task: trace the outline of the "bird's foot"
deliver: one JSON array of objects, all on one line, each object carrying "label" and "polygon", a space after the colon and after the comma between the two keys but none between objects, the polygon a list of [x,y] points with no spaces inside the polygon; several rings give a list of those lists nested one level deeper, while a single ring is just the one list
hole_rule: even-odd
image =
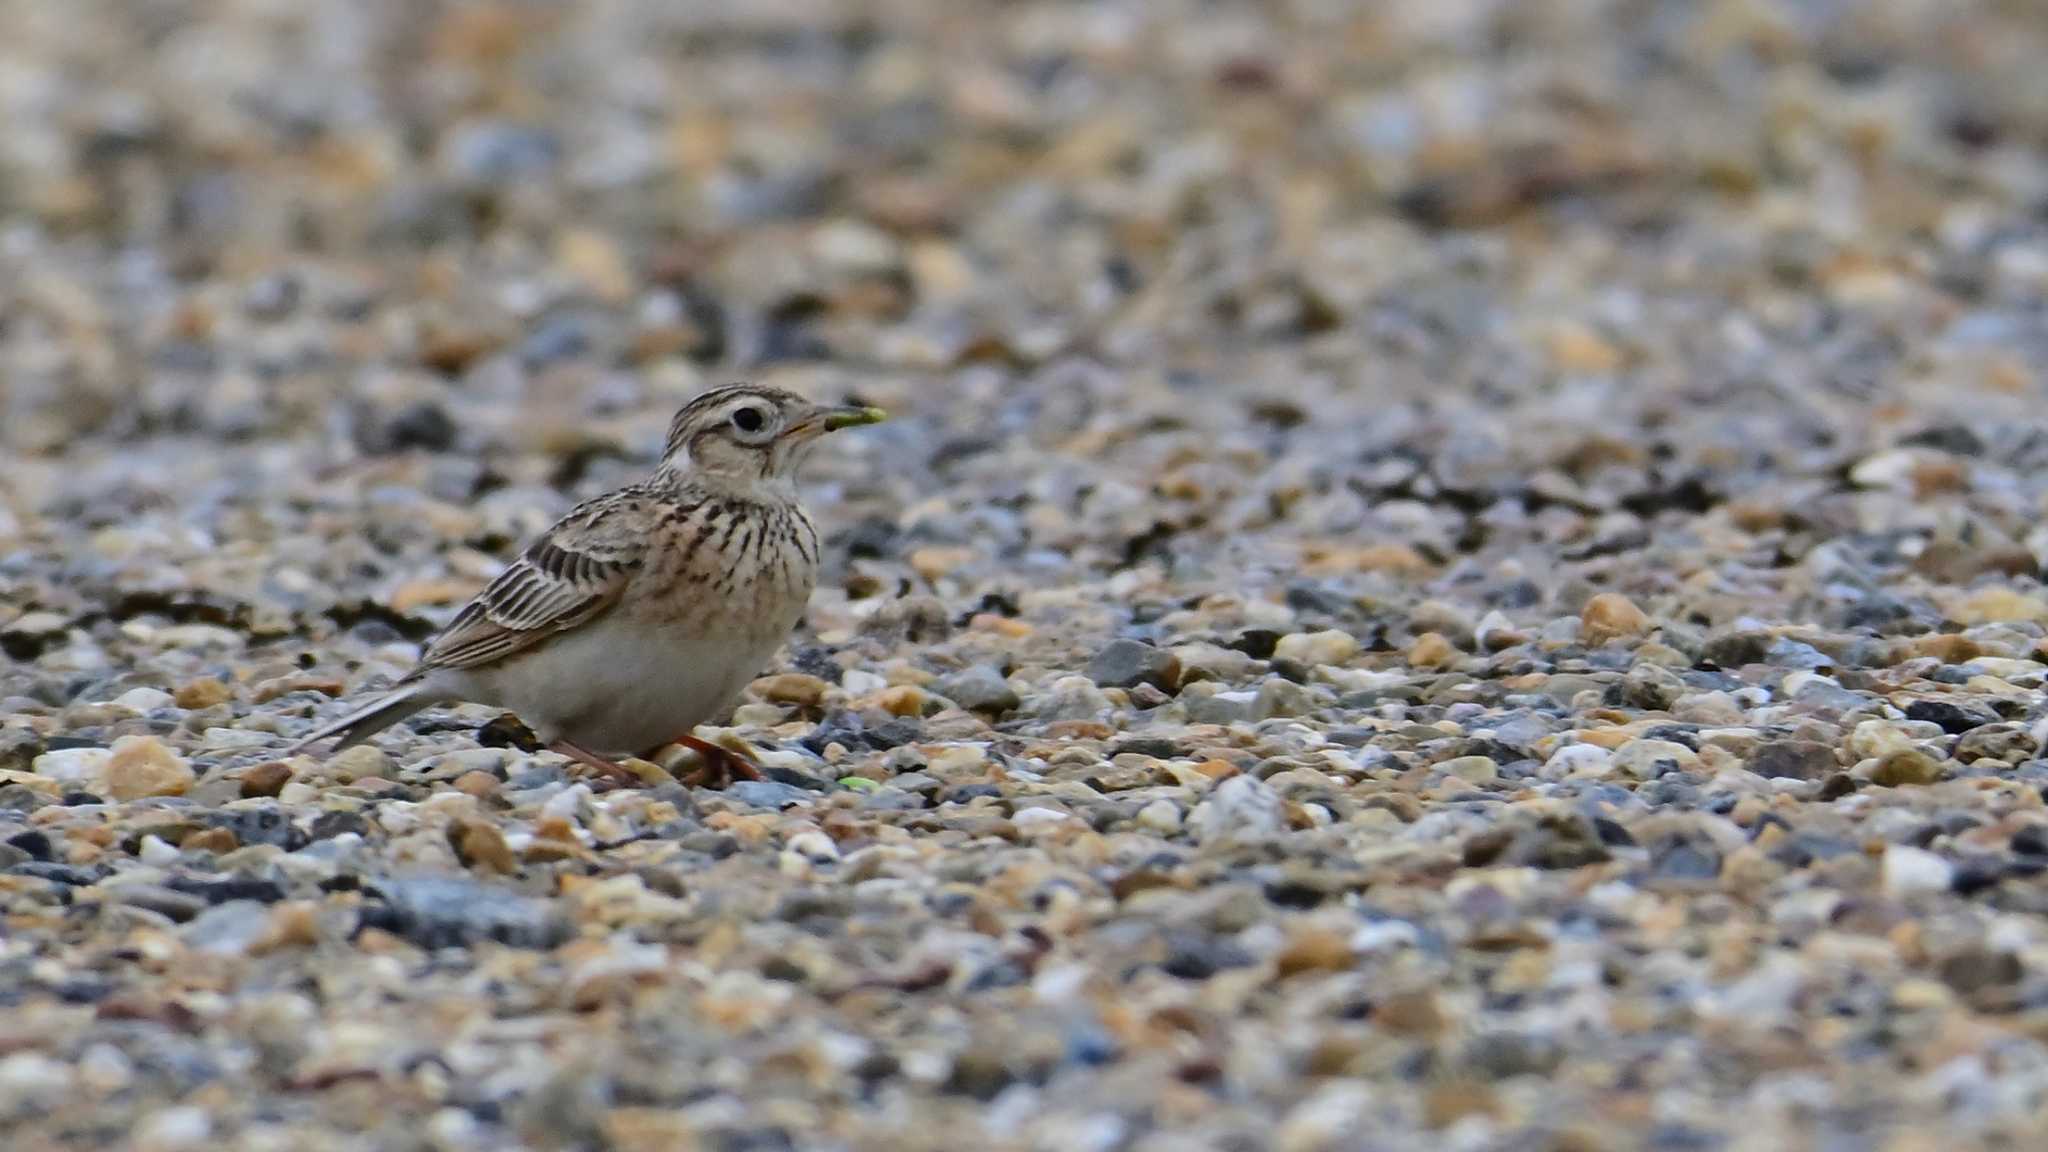
[{"label": "bird's foot", "polygon": [[699,767],[679,777],[680,782],[691,787],[725,788],[738,779],[758,781],[765,779],[762,770],[745,755],[737,751],[686,733],[671,742],[696,752],[702,762]]},{"label": "bird's foot", "polygon": [[572,760],[599,773],[602,777],[617,783],[640,786],[645,783],[641,775],[628,768],[567,740],[558,740],[548,746],[550,750],[568,757]]}]

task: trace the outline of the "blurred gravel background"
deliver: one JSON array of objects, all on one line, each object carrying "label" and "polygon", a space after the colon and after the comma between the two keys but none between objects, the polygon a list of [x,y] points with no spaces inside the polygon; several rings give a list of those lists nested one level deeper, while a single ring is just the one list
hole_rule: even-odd
[{"label": "blurred gravel background", "polygon": [[[2032,1147],[2048,1121],[2048,668],[2042,363],[2048,341],[2048,9],[2030,0],[1049,0],[451,3],[420,0],[10,0],[0,14],[0,1145],[32,1149],[1226,1152],[1889,1151]],[[886,405],[895,422],[830,444],[811,473],[829,566],[805,627],[729,719],[774,777],[719,793],[593,790],[486,708],[441,710],[330,762],[275,757],[291,736],[386,676],[553,515],[650,467],[670,411],[699,388],[742,378]]]}]

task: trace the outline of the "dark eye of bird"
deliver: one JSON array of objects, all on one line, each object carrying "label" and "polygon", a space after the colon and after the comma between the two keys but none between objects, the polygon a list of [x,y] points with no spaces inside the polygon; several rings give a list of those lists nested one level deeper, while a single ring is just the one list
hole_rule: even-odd
[{"label": "dark eye of bird", "polygon": [[752,407],[743,407],[734,412],[732,419],[735,426],[741,431],[747,433],[752,433],[760,431],[764,425],[766,419],[760,409]]}]

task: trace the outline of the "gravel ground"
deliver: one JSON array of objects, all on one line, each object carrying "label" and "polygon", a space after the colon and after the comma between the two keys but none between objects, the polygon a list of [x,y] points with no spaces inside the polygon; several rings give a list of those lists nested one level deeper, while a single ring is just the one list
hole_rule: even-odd
[{"label": "gravel ground", "polygon": [[[0,1143],[7,1148],[1125,1152],[1919,1150],[2031,1146],[2048,1118],[2048,588],[2048,424],[2040,416],[2048,325],[2048,22],[2025,0],[1462,0],[432,3],[409,0],[11,0],[0,8]],[[721,792],[593,787],[486,708],[439,710],[329,761],[277,758],[288,739],[409,664],[422,640],[560,510],[647,469],[673,407],[704,386],[743,378],[886,405],[899,418],[821,451],[809,484],[829,555],[805,626],[728,718],[772,776]]]}]

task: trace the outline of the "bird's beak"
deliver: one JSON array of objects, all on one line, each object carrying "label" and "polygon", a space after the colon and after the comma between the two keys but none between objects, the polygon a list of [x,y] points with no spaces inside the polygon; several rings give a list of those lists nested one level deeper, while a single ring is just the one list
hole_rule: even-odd
[{"label": "bird's beak", "polygon": [[819,437],[830,432],[852,427],[874,424],[886,419],[886,413],[879,408],[851,405],[839,406],[818,406],[811,409],[801,418],[789,427],[785,437],[806,441]]},{"label": "bird's beak", "polygon": [[822,425],[825,431],[835,431],[847,428],[875,424],[887,420],[887,413],[881,408],[860,406],[844,406],[830,409],[823,414]]}]

